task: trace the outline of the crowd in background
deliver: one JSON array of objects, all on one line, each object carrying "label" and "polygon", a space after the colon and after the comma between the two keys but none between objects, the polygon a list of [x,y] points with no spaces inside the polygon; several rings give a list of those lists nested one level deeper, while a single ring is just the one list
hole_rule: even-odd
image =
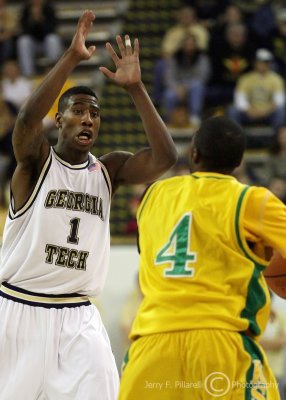
[{"label": "crowd in background", "polygon": [[[162,39],[161,57],[155,61],[153,73],[153,96],[157,106],[161,108],[166,123],[172,128],[189,127],[195,130],[200,126],[201,119],[214,114],[225,114],[254,133],[248,140],[248,145],[253,149],[263,148],[267,156],[261,171],[258,172],[245,162],[236,175],[249,183],[268,186],[282,201],[286,201],[286,178],[283,135],[286,129],[286,99],[285,95],[286,61],[286,2],[261,0],[251,2],[243,1],[206,1],[185,1],[182,8],[178,10],[176,23],[167,31]],[[187,150],[180,160],[180,167],[187,157]],[[264,128],[261,138],[259,128]]]}]

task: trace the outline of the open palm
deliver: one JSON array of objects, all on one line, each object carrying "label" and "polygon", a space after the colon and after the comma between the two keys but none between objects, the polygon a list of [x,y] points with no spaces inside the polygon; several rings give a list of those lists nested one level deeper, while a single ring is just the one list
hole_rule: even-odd
[{"label": "open palm", "polygon": [[131,42],[128,35],[126,35],[125,40],[127,45],[124,45],[122,40],[120,36],[117,36],[116,39],[120,53],[120,58],[116,53],[114,49],[110,43],[106,43],[106,48],[115,64],[116,68],[115,72],[111,71],[105,67],[100,67],[100,69],[104,74],[106,76],[113,81],[118,85],[126,88],[135,84],[139,83],[141,80],[141,73],[139,61],[139,44],[138,39],[135,39],[134,44],[134,51],[132,52]]},{"label": "open palm", "polygon": [[79,20],[70,48],[73,50],[80,60],[86,60],[90,58],[96,49],[95,46],[91,46],[87,47],[86,44],[86,39],[89,32],[93,24],[95,17],[94,13],[90,10],[86,10],[83,14]]}]

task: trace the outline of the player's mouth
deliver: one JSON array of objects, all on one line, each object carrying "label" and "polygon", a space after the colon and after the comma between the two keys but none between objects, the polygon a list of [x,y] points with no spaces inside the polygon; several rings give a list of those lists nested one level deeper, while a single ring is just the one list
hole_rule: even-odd
[{"label": "player's mouth", "polygon": [[93,136],[91,131],[89,130],[84,130],[80,132],[76,137],[77,142],[81,144],[82,145],[88,145],[92,143],[92,138]]}]

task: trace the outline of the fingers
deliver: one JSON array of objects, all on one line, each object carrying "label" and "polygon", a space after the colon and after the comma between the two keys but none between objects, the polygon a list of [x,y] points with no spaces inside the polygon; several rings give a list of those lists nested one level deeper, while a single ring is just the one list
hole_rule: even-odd
[{"label": "fingers", "polygon": [[119,58],[113,48],[111,44],[109,43],[110,42],[106,43],[106,48],[111,57],[117,67],[119,60]]},{"label": "fingers", "polygon": [[105,67],[99,67],[99,70],[108,78],[112,80],[114,79],[115,74]]},{"label": "fingers", "polygon": [[139,59],[139,49],[140,51],[139,45],[139,41],[137,37],[134,42],[134,55],[138,57]]},{"label": "fingers", "polygon": [[[122,57],[132,55],[132,46],[131,41],[129,35],[126,34],[124,37],[125,41],[125,46],[121,37],[122,36],[117,35],[116,37],[116,41]],[[139,56],[139,42],[137,38],[136,38],[134,42],[134,56],[135,54],[138,58]]]},{"label": "fingers", "polygon": [[85,36],[86,36],[92,25],[94,20],[95,20],[95,14],[90,10],[85,10],[79,20],[78,25],[78,29],[81,30],[84,35]]},{"label": "fingers", "polygon": [[116,37],[116,41],[122,57],[124,57],[126,54],[125,46],[124,46],[121,36],[117,35]]},{"label": "fingers", "polygon": [[127,55],[131,55],[132,54],[132,50],[131,41],[129,35],[125,35],[125,43],[126,49],[125,47],[126,53]]},{"label": "fingers", "polygon": [[90,58],[93,54],[94,54],[96,50],[96,46],[94,45],[90,45],[92,46],[89,46],[87,50],[88,50]]},{"label": "fingers", "polygon": [[134,44],[134,52],[132,52],[132,46],[131,41],[129,35],[125,35],[124,40],[125,38],[125,46],[121,37],[121,36],[117,35],[116,37],[116,41],[120,52],[121,57],[120,59],[116,52],[112,46],[108,41],[106,44],[106,48],[117,68],[119,66],[120,60],[127,56],[132,56],[133,53],[136,57],[139,57],[139,42],[137,38],[135,39]]}]

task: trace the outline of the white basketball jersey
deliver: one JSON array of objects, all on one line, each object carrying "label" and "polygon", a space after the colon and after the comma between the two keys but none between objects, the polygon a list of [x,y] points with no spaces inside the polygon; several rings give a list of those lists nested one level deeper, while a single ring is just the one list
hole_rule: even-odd
[{"label": "white basketball jersey", "polygon": [[109,263],[110,243],[109,223],[111,192],[111,185],[108,173],[103,164],[90,154],[87,161],[81,164],[71,165],[60,158],[51,147],[49,156],[45,163],[36,186],[33,192],[24,206],[15,212],[12,199],[4,231],[0,268],[0,282],[6,281],[10,284],[29,291],[50,294],[56,294],[77,293],[94,296],[100,293],[104,284]]}]

